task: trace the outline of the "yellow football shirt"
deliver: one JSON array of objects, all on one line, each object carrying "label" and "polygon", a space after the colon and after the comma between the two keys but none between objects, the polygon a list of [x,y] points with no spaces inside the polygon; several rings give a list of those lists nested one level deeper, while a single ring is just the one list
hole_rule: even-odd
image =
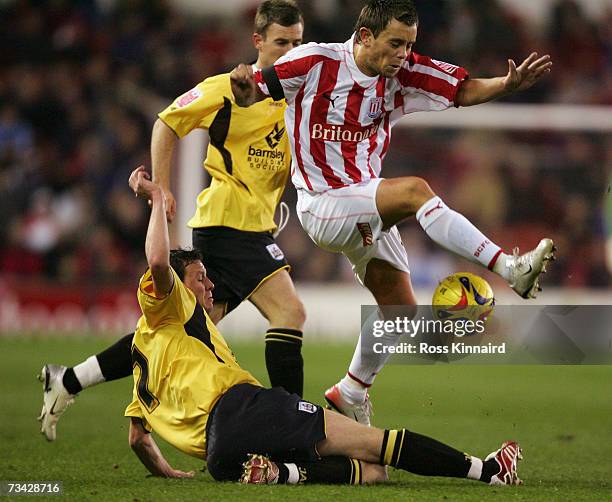
[{"label": "yellow football shirt", "polygon": [[235,104],[231,88],[229,74],[222,74],[204,80],[191,90],[179,97],[167,108],[159,114],[160,119],[181,138],[194,129],[199,128],[208,129],[210,140],[204,166],[211,177],[211,184],[198,195],[196,213],[187,224],[193,228],[224,226],[246,231],[264,232],[275,230],[274,213],[281,197],[288,178],[290,162],[290,147],[284,123],[285,103],[266,99],[247,108],[241,108]]},{"label": "yellow football shirt", "polygon": [[139,320],[132,344],[132,357],[134,368],[133,400],[125,412],[125,416],[140,418],[147,430],[153,430],[169,443],[191,456],[205,458],[206,445],[205,431],[209,414],[217,400],[233,386],[242,383],[261,385],[250,373],[240,367],[226,342],[195,298],[194,294],[186,287],[173,270],[174,284],[170,293],[162,298],[156,298],[150,271],[146,272],[139,284],[138,299],[143,315]]}]

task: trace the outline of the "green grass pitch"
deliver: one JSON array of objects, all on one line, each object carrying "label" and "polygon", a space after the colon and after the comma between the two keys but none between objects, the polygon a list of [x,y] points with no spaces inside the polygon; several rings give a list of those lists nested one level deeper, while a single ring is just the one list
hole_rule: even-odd
[{"label": "green grass pitch", "polygon": [[[34,377],[45,362],[73,364],[106,347],[112,340],[88,339],[0,339],[0,480],[62,480],[65,500],[144,501],[171,500],[351,500],[479,500],[489,497],[516,500],[599,500],[612,499],[612,366],[388,366],[380,375],[371,396],[375,407],[374,424],[381,427],[405,427],[437,438],[474,455],[485,456],[506,439],[517,439],[523,447],[525,458],[518,471],[526,483],[519,487],[491,487],[463,480],[419,477],[391,469],[389,484],[357,487],[341,486],[262,487],[215,483],[207,472],[199,472],[193,480],[167,480],[150,478],[127,444],[127,420],[121,415],[132,394],[130,379],[103,385],[83,392],[59,422],[57,442],[48,444],[39,433],[36,417],[41,407],[41,386]],[[322,391],[344,373],[353,350],[349,345],[324,345],[306,342],[304,352],[306,364],[306,398],[321,404]],[[232,343],[232,337],[228,337],[241,364],[266,382],[262,343]],[[172,465],[183,470],[201,470],[202,463],[181,453],[159,440],[160,447]]]}]

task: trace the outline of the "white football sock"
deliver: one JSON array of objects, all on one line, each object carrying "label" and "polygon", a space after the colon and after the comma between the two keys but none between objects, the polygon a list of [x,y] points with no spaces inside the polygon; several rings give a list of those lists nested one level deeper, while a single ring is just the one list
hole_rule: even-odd
[{"label": "white football sock", "polygon": [[364,402],[366,397],[368,387],[363,386],[362,384],[356,381],[347,374],[337,385],[343,398],[350,404],[360,404]]},{"label": "white football sock", "polygon": [[286,484],[298,484],[300,480],[300,477],[298,468],[296,464],[292,463],[285,463],[284,465],[287,467],[288,471],[288,478]]},{"label": "white football sock", "polygon": [[425,203],[416,213],[416,218],[429,237],[435,242],[446,249],[473,262],[478,263],[491,270],[496,264],[502,253],[501,248],[486,237],[466,218],[459,213],[447,207],[437,195]]},{"label": "white football sock", "polygon": [[[399,342],[399,336],[395,333],[386,333],[379,337],[375,337],[370,333],[365,333],[361,332],[354,354],[349,367],[348,374],[340,381],[339,385],[340,391],[343,397],[352,404],[356,404],[363,403],[368,389],[374,381],[376,376],[384,366],[391,355],[388,351],[383,349],[375,351],[373,350],[374,344],[380,343],[383,347],[394,346]],[[367,343],[364,349],[362,346],[362,340],[365,336]],[[372,325],[369,321],[366,325]]]},{"label": "white football sock", "polygon": [[496,273],[508,281],[510,281],[510,270],[507,265],[507,259],[512,258],[512,256],[502,252],[498,257],[492,269],[492,271]]},{"label": "white football sock", "polygon": [[73,370],[75,375],[83,389],[96,385],[105,381],[105,379],[102,373],[97,357],[95,355],[89,357],[83,362],[73,367]]},{"label": "white football sock", "polygon": [[471,465],[467,475],[467,479],[480,480],[481,476],[482,476],[483,462],[481,459],[473,456],[471,456]]}]

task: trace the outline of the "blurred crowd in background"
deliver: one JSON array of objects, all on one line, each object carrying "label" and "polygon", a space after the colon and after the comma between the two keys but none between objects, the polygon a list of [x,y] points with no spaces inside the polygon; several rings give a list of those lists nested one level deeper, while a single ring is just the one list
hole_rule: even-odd
[{"label": "blurred crowd in background", "polygon": [[[87,281],[134,284],[144,269],[143,245],[149,209],[127,189],[128,174],[139,164],[149,165],[149,134],[157,113],[174,98],[208,76],[229,70],[238,63],[256,59],[251,42],[252,21],[256,5],[231,17],[198,18],[179,12],[170,0],[119,0],[112,9],[101,9],[95,0],[0,1],[0,273],[62,282]],[[612,137],[595,133],[441,131],[397,128],[383,172],[384,176],[423,175],[448,203],[462,212],[502,246],[532,247],[545,233],[559,241],[559,261],[546,278],[546,284],[576,287],[609,287],[611,278],[605,262],[606,204],[612,164]],[[545,27],[537,29],[517,11],[510,11],[495,0],[416,0],[421,20],[416,51],[467,67],[474,76],[505,75],[508,57],[518,61],[532,50],[551,53],[555,64],[553,74],[527,92],[507,98],[515,102],[612,105],[612,7],[598,19],[589,19],[575,0],[554,1]],[[293,267],[293,275],[297,281],[353,281],[346,259],[315,249],[294,216],[278,240]],[[470,267],[432,245],[413,221],[401,226],[416,286],[428,286],[453,271]],[[362,1],[330,0],[324,10],[307,1],[301,2],[306,20],[305,41],[345,41],[350,35]],[[291,184],[284,195],[291,207],[296,197]]]}]

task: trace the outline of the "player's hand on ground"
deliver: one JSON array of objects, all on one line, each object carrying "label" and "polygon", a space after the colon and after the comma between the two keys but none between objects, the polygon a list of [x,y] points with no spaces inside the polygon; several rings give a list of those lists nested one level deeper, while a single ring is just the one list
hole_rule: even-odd
[{"label": "player's hand on ground", "polygon": [[247,107],[251,105],[256,101],[257,91],[257,86],[253,77],[253,73],[251,65],[240,64],[230,73],[231,86],[234,97],[237,104],[242,107]]},{"label": "player's hand on ground", "polygon": [[151,199],[152,195],[156,192],[162,193],[160,188],[157,184],[152,182],[150,174],[146,171],[144,166],[141,165],[132,172],[129,178],[129,185],[130,187],[137,197],[141,197],[147,199]]},{"label": "player's hand on ground", "polygon": [[550,56],[546,55],[539,57],[537,53],[533,52],[517,67],[515,62],[512,59],[508,60],[509,70],[504,80],[504,88],[510,93],[522,91],[530,87],[544,75],[550,73],[552,66],[552,62]]},{"label": "player's hand on ground", "polygon": [[180,470],[174,469],[173,469],[167,473],[166,477],[171,478],[193,478],[195,475],[195,471],[193,471],[185,472]]}]

